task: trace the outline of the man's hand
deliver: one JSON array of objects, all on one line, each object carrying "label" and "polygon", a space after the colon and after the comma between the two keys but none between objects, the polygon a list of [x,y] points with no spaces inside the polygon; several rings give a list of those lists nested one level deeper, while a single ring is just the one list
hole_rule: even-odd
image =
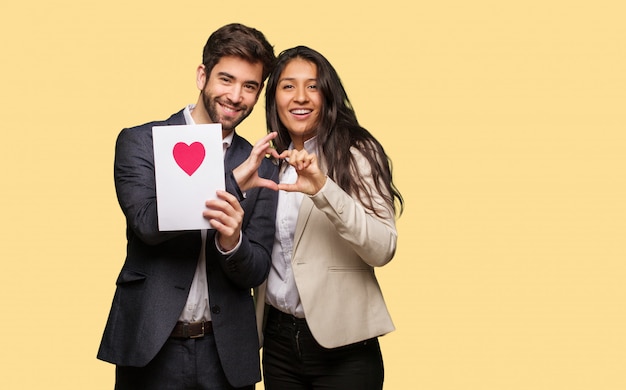
[{"label": "man's hand", "polygon": [[207,209],[203,212],[203,217],[208,220],[213,228],[217,231],[218,237],[218,242],[222,250],[227,252],[235,248],[239,241],[244,213],[236,197],[225,191],[217,191],[217,195],[218,199],[205,201]]},{"label": "man's hand", "polygon": [[275,131],[265,136],[255,143],[249,157],[240,165],[232,171],[234,176],[241,191],[246,191],[255,187],[264,187],[277,191],[279,186],[273,181],[259,177],[258,173],[258,169],[266,155],[269,154],[278,159],[278,154],[276,150],[271,147],[270,141],[278,135]]}]

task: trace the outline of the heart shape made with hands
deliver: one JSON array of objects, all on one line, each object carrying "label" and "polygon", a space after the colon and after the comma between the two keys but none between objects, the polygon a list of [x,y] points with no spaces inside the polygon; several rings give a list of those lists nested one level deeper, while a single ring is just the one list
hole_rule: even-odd
[{"label": "heart shape made with hands", "polygon": [[179,142],[174,145],[173,152],[174,159],[180,168],[190,176],[198,169],[204,160],[206,152],[202,143],[198,142],[193,142],[190,146],[183,142]]}]

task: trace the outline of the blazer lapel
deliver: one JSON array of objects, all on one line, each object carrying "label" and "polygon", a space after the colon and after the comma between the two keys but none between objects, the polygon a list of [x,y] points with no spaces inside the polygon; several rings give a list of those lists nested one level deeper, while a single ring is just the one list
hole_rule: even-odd
[{"label": "blazer lapel", "polygon": [[[293,254],[295,254],[298,247],[306,226],[308,222],[314,207],[314,205],[312,201],[307,195],[303,195],[303,199],[300,207],[294,235],[294,246],[293,244],[292,262],[295,257]],[[325,163],[322,159],[318,159],[318,163],[321,170],[326,174],[327,170]]]},{"label": "blazer lapel", "polygon": [[[308,221],[314,206],[312,201],[305,195],[304,195],[299,211],[296,227],[294,235],[294,242],[293,251],[292,255],[296,252]],[[292,256],[292,261],[296,257]]]}]

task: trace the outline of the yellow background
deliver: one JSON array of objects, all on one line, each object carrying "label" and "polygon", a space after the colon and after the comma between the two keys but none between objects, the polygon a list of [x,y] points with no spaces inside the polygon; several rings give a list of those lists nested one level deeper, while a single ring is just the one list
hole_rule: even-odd
[{"label": "yellow background", "polygon": [[[261,29],[278,51],[302,43],[323,52],[339,71],[360,120],[382,142],[394,163],[394,176],[406,200],[406,211],[399,221],[399,249],[393,263],[377,271],[398,331],[382,338],[387,389],[626,389],[626,204],[626,55],[623,1],[460,1],[275,1],[203,2],[41,0],[32,2],[5,2],[0,6],[2,129],[0,217],[0,298],[0,387],[4,389],[112,389],[115,369],[95,357],[125,251],[124,221],[115,197],[112,174],[114,140],[122,128],[166,117],[197,99],[194,73],[209,33],[234,20]],[[253,141],[265,133],[263,100],[239,131]]]}]

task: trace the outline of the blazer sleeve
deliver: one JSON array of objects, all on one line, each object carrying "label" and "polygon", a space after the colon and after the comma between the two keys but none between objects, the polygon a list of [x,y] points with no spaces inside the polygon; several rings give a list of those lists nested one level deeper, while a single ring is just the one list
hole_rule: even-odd
[{"label": "blazer sleeve", "polygon": [[[250,288],[260,285],[266,278],[269,273],[271,262],[271,252],[273,243],[275,227],[275,218],[278,192],[264,188],[256,188],[246,192],[246,197],[239,202],[244,210],[244,218],[242,226],[242,238],[240,247],[233,253],[229,255],[224,255],[218,252],[213,239],[209,240],[211,244],[208,249],[214,252],[214,258],[219,259],[221,267],[228,278],[239,287]],[[277,168],[267,160],[264,161],[258,175],[277,182],[278,178]],[[226,174],[226,189],[237,197],[241,197],[241,192],[232,174]]]},{"label": "blazer sleeve", "polygon": [[149,245],[156,245],[185,233],[186,232],[159,232],[158,225],[156,195],[156,187],[152,139],[151,124],[147,124],[136,128],[129,128],[122,130],[117,139],[116,144],[114,166],[114,177],[117,196],[122,210],[126,218],[128,228],[143,242]]},{"label": "blazer sleeve", "polygon": [[382,266],[386,264],[393,258],[396,249],[397,237],[394,212],[381,195],[375,191],[374,181],[367,160],[355,148],[350,149],[357,159],[358,170],[355,174],[361,176],[367,183],[374,200],[374,204],[380,206],[377,210],[383,217],[379,217],[368,209],[364,208],[360,202],[348,194],[329,178],[324,186],[317,194],[310,196],[314,205],[325,214],[334,226],[337,232],[352,248],[364,262],[371,266]]}]

